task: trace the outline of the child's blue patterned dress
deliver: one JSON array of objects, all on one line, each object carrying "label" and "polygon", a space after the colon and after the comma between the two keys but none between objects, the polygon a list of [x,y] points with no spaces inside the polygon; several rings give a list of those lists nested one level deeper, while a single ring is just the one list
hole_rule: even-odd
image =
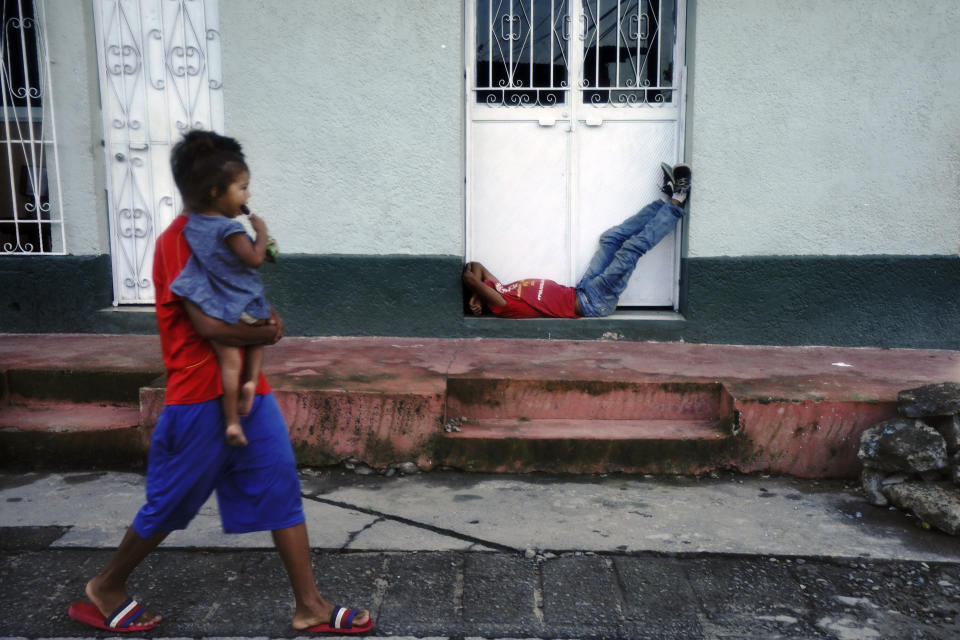
[{"label": "child's blue patterned dress", "polygon": [[209,216],[193,213],[184,228],[184,235],[192,250],[192,255],[183,269],[170,287],[171,291],[197,305],[205,314],[232,324],[237,322],[243,312],[257,319],[266,319],[270,317],[270,307],[265,297],[264,287],[255,268],[246,265],[230,248],[226,241],[229,235],[247,232],[239,221],[221,216]]}]

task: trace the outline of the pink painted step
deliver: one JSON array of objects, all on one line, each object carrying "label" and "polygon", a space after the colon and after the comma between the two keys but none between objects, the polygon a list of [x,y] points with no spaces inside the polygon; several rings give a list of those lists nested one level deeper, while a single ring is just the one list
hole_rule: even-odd
[{"label": "pink painted step", "polygon": [[720,440],[729,436],[718,429],[718,422],[711,420],[594,420],[550,418],[520,421],[513,419],[487,419],[463,424],[460,431],[447,434],[448,439],[499,439],[512,438],[534,440],[600,439],[605,440],[655,441],[666,440]]},{"label": "pink painted step", "polygon": [[139,469],[145,465],[148,444],[139,425],[140,412],[138,406],[101,403],[74,403],[31,399],[28,404],[15,404],[0,406],[0,467],[9,468],[66,469],[117,468]]},{"label": "pink painted step", "polygon": [[0,429],[22,431],[70,432],[75,431],[97,431],[132,428],[138,426],[140,417],[139,407],[99,403],[72,403],[33,400],[28,404],[19,404],[0,407]]},{"label": "pink painted step", "polygon": [[447,424],[458,423],[460,431],[445,432],[436,445],[437,455],[444,465],[486,472],[535,471],[577,473],[633,472],[686,474],[698,473],[731,464],[743,442],[733,434],[736,422],[732,398],[721,384],[710,382],[639,382],[560,380],[448,379],[446,406]]},{"label": "pink painted step", "polygon": [[731,418],[733,401],[722,384],[716,383],[658,381],[650,382],[633,382],[574,380],[530,380],[514,379],[450,378],[447,385],[446,419],[464,417],[470,419],[511,418],[543,419],[548,418],[584,418],[593,420],[678,419],[689,420]]}]

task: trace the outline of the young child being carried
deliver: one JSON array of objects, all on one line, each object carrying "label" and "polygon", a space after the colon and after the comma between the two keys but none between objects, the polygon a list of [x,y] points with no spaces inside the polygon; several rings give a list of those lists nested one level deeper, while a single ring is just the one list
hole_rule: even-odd
[{"label": "young child being carried", "polygon": [[[173,148],[171,158],[174,178],[190,217],[184,229],[184,235],[193,253],[183,270],[170,286],[171,291],[195,304],[207,315],[231,324],[240,321],[253,326],[265,323],[272,312],[256,269],[267,259],[268,230],[263,220],[248,211],[250,173],[240,146],[235,140],[212,132],[195,130],[187,133]],[[221,399],[228,445],[247,446],[240,418],[251,411],[263,358],[263,346],[236,347],[212,341],[221,371],[223,393]],[[254,241],[236,217],[246,213],[257,236]]]}]

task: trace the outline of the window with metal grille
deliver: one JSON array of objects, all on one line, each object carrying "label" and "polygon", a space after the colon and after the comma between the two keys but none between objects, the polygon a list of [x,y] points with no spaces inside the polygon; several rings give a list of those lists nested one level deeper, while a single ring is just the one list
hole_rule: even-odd
[{"label": "window with metal grille", "polygon": [[514,106],[563,104],[567,98],[570,22],[566,0],[477,0],[476,64],[477,102]]},{"label": "window with metal grille", "polygon": [[673,53],[676,35],[674,31],[676,5],[675,0],[583,0],[584,48],[582,85],[584,102],[595,104],[645,104],[671,102],[673,97]]},{"label": "window with metal grille", "polygon": [[64,234],[59,194],[59,179],[46,38],[43,0],[2,0],[2,17],[0,39],[0,144],[0,254],[61,254],[65,252]]},{"label": "window with metal grille", "polygon": [[672,102],[677,85],[674,70],[675,30],[678,0],[501,0],[476,0],[476,102],[496,106],[536,106],[547,107],[565,104],[572,98],[582,99],[583,104],[604,105],[652,105]]}]

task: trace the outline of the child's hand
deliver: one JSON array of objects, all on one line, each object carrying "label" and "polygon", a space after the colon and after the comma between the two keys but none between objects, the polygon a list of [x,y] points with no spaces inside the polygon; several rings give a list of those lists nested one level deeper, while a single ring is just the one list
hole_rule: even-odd
[{"label": "child's hand", "polygon": [[261,234],[265,235],[267,231],[267,226],[263,219],[255,214],[251,213],[248,217],[252,227],[259,237]]}]

